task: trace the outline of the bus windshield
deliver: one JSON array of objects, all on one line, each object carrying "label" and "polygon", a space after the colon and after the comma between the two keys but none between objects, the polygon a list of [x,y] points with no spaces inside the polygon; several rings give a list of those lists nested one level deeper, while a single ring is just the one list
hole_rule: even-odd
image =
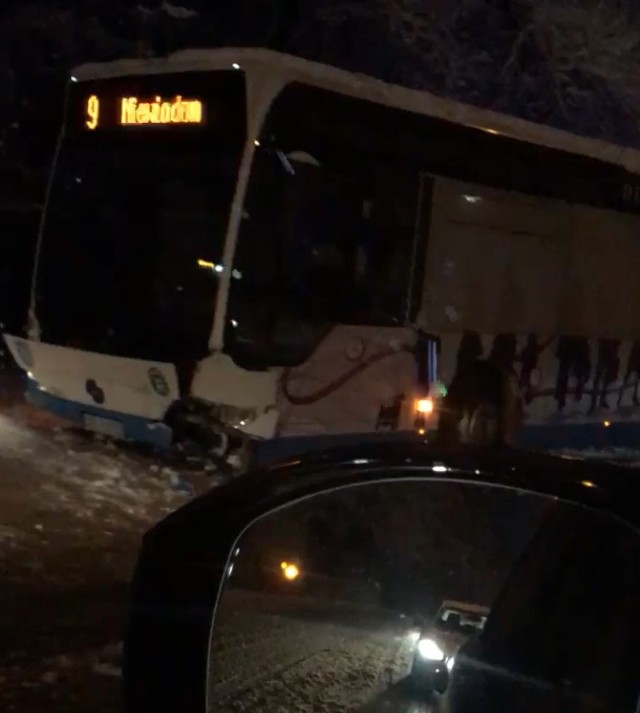
[{"label": "bus windshield", "polygon": [[245,104],[243,75],[237,71],[160,75],[71,84],[65,137],[58,157],[46,218],[37,282],[37,312],[44,341],[103,353],[170,361],[200,358],[206,354],[227,223],[245,137]]}]

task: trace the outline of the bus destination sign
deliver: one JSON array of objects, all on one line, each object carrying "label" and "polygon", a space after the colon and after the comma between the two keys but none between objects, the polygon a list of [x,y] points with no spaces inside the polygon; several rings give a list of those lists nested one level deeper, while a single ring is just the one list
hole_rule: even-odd
[{"label": "bus destination sign", "polygon": [[89,131],[107,127],[120,126],[124,127],[137,126],[203,125],[205,121],[204,103],[200,100],[185,98],[179,95],[172,98],[164,98],[158,95],[151,99],[144,99],[134,96],[104,99],[94,94],[85,99],[84,105],[85,111],[84,124]]}]

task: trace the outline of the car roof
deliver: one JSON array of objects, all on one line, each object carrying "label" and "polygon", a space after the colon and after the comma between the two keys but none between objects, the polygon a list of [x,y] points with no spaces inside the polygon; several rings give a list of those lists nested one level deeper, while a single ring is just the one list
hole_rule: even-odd
[{"label": "car roof", "polygon": [[319,437],[306,439],[300,442],[297,452],[294,445],[290,445],[287,457],[264,462],[262,468],[274,473],[287,471],[294,482],[302,482],[319,468],[327,471],[357,468],[362,472],[376,473],[380,477],[386,470],[395,475],[406,475],[410,472],[417,476],[474,480],[525,490],[559,498],[565,498],[589,504],[600,504],[628,517],[632,512],[640,525],[640,473],[637,468],[591,459],[513,448],[460,446],[444,448],[424,437],[411,433],[401,433]]},{"label": "car roof", "polygon": [[489,613],[490,609],[489,607],[477,604],[452,600],[444,600],[441,605],[440,610],[447,609],[453,609],[457,611],[485,616]]},{"label": "car roof", "polygon": [[534,493],[590,506],[618,516],[640,528],[640,474],[637,469],[614,464],[508,448],[459,446],[454,448],[445,448],[411,434],[368,434],[364,436],[318,438],[316,449],[309,438],[297,450],[291,444],[286,457],[271,460],[263,458],[259,466],[220,485],[177,510],[146,534],[145,541],[181,538],[177,533],[184,527],[191,531],[211,529],[212,514],[234,511],[239,519],[249,522],[272,509],[318,493],[336,488],[402,478],[479,483]]}]

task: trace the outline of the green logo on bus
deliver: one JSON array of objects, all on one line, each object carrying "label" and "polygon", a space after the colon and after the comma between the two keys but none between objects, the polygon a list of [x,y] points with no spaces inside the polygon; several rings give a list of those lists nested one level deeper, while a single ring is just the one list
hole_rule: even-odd
[{"label": "green logo on bus", "polygon": [[154,367],[154,368],[149,369],[148,374],[151,385],[154,391],[160,396],[165,397],[169,395],[170,389],[168,382],[160,370]]}]

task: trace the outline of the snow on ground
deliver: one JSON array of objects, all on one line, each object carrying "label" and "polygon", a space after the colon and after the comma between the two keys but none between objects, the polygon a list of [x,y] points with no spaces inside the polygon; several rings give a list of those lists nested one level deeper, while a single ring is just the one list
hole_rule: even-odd
[{"label": "snow on ground", "polygon": [[[0,710],[36,713],[119,713],[121,637],[129,583],[141,536],[148,527],[191,496],[181,487],[187,480],[194,490],[205,486],[154,461],[110,444],[83,437],[16,400],[0,400],[0,564],[3,576],[0,592]],[[386,614],[356,615],[297,601],[282,609],[282,602],[235,596],[223,606],[213,650],[215,710],[239,712],[261,710],[330,712],[361,709],[389,691],[388,684],[402,679],[408,671],[412,642],[407,639],[407,624]]]},{"label": "snow on ground", "polygon": [[593,449],[575,450],[565,449],[553,452],[554,454],[570,458],[584,459],[589,460],[608,461],[616,463],[640,468],[640,450],[627,448],[609,448],[605,449]]},{"label": "snow on ground", "polygon": [[211,713],[241,713],[258,710],[267,713],[342,713],[348,711],[432,711],[432,706],[421,707],[415,697],[398,699],[398,691],[403,687],[407,692],[406,678],[409,672],[416,640],[415,632],[406,621],[388,611],[351,607],[307,599],[266,596],[230,590],[223,594],[216,619],[211,649],[209,695]]},{"label": "snow on ground", "polygon": [[610,463],[629,468],[640,469],[640,450],[627,448],[610,448],[606,449],[590,449],[578,450],[566,449],[554,451],[551,454],[565,458]]},{"label": "snow on ground", "polygon": [[23,403],[15,383],[5,375],[0,375],[0,567],[2,574],[0,593],[0,710],[34,713],[119,713],[120,652],[128,586],[142,535],[150,526],[187,500],[195,484],[199,490],[211,481],[191,478],[191,483],[153,459],[75,433]]}]

